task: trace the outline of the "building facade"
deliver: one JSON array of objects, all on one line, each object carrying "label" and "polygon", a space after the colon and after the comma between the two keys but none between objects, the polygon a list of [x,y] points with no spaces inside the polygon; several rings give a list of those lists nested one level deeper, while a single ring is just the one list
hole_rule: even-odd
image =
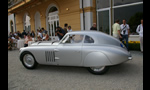
[{"label": "building facade", "polygon": [[97,25],[98,31],[101,31],[106,33],[110,35],[112,35],[112,26],[116,19],[119,19],[120,20],[120,24],[122,24],[122,20],[125,19],[127,24],[129,24],[130,30],[130,34],[129,41],[139,41],[139,35],[137,35],[136,30],[137,26],[140,24],[140,20],[143,19],[143,0],[96,0],[96,4],[97,18]]},{"label": "building facade", "polygon": [[34,30],[33,31],[37,32],[37,29],[44,27],[48,32],[49,36],[54,36],[55,34],[55,29],[58,25],[62,27],[63,28],[65,23],[68,23],[68,25],[71,25],[73,31],[82,30],[89,30],[92,25],[93,22],[96,22],[96,0],[9,0],[14,2],[14,4],[8,6],[8,13],[12,13],[15,14],[16,24],[16,31],[20,31],[22,32],[23,30],[30,31]]},{"label": "building facade", "polygon": [[[106,33],[110,35],[112,34],[112,28],[111,28],[113,24],[116,19],[119,19],[121,24],[123,19],[126,19],[126,21],[129,25],[131,34],[129,40],[135,41],[139,41],[138,36],[136,32],[136,28],[140,23],[140,19],[143,18],[143,0],[8,0],[8,11],[9,15],[13,14],[15,16],[13,24],[14,28],[14,31],[18,31],[22,32],[24,30],[37,32],[37,29],[44,27],[48,32],[49,36],[54,37],[55,37],[55,30],[58,25],[62,27],[63,28],[65,23],[68,23],[68,25],[71,25],[73,31],[84,30],[89,30],[93,23],[97,23],[97,27],[98,31],[101,31]],[[12,31],[11,26],[13,25],[7,25],[11,27],[9,28],[8,32]],[[9,24],[11,24],[11,21],[8,21]]]}]

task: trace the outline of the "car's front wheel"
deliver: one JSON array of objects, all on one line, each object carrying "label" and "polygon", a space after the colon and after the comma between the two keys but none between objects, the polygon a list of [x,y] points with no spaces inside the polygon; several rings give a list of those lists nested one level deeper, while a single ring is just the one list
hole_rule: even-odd
[{"label": "car's front wheel", "polygon": [[38,64],[35,59],[33,55],[29,52],[24,52],[21,54],[21,58],[20,58],[22,63],[24,67],[28,69],[32,69],[36,68]]},{"label": "car's front wheel", "polygon": [[87,68],[90,73],[97,75],[101,75],[107,72],[109,68],[108,66],[101,66],[99,67],[89,67]]}]

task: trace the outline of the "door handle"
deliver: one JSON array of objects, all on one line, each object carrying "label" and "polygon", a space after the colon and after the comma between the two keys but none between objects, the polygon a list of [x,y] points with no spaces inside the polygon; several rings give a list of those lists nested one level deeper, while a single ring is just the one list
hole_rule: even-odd
[{"label": "door handle", "polygon": [[54,49],[54,52],[58,52],[59,50],[58,49]]}]

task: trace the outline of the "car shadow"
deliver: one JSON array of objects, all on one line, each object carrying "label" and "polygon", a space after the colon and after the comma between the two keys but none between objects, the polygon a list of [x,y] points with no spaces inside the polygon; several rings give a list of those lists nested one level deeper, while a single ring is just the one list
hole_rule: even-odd
[{"label": "car shadow", "polygon": [[87,74],[88,72],[86,68],[85,67],[81,67],[67,66],[61,66],[47,65],[38,65],[37,69],[36,70],[48,72],[55,73],[66,73],[70,74],[68,73],[72,74],[76,74],[74,73],[79,74],[77,73],[83,74]]},{"label": "car shadow", "polygon": [[108,70],[107,75],[116,75],[114,76],[119,75],[128,75],[137,74],[141,72],[140,70],[144,69],[142,68],[136,64],[130,63],[122,63],[122,64],[111,66],[110,67],[109,72]]},{"label": "car shadow", "polygon": [[[36,70],[44,72],[58,73],[62,73],[75,74],[85,74],[83,75],[91,74],[85,67],[81,67],[65,66],[61,66],[45,65],[38,65],[38,68],[37,66]],[[107,72],[103,75],[109,75],[107,76],[111,75],[115,75],[113,76],[120,75],[126,75],[139,73],[142,68],[135,64],[131,63],[122,63],[122,64],[111,66],[110,67],[108,71],[109,72]]]}]

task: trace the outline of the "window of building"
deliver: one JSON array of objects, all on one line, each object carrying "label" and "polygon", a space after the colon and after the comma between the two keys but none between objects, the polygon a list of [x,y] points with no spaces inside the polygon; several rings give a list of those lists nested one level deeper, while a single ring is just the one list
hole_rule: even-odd
[{"label": "window of building", "polygon": [[98,24],[99,28],[98,26],[98,31],[101,31],[106,33],[109,34],[109,29],[110,31],[109,24],[109,10],[104,10],[99,12],[98,13]]},{"label": "window of building", "polygon": [[24,30],[27,32],[31,32],[31,28],[30,19],[31,19],[29,15],[27,14],[29,13],[25,13],[23,18],[24,26]]},{"label": "window of building", "polygon": [[120,20],[120,24],[122,24],[122,20],[125,19],[127,24],[129,24],[130,29],[130,33],[131,35],[135,35],[137,34],[136,31],[137,26],[140,24],[140,21],[143,17],[143,0],[96,0],[97,10],[97,25],[98,31],[101,31],[111,35],[112,34],[111,31],[112,33],[112,28],[111,28],[116,19],[119,19]]},{"label": "window of building", "polygon": [[48,27],[47,31],[48,29],[48,33],[50,37],[50,38],[52,41],[58,39],[57,36],[55,36],[56,27],[59,26],[59,20],[58,11],[57,7],[53,6],[49,6],[48,11],[48,16],[47,17],[48,21],[47,19],[48,24],[47,22]]},{"label": "window of building", "polygon": [[10,23],[10,27],[12,34],[14,32],[13,27],[14,29],[13,25],[14,27],[13,22],[11,19]]},{"label": "window of building", "polygon": [[140,4],[136,5],[126,6],[124,7],[114,8],[114,20],[119,19],[120,20],[120,24],[122,24],[122,20],[125,19],[127,24],[129,24],[130,30],[130,34],[132,35],[136,35],[137,34],[136,31],[137,26],[140,24],[140,21],[143,17],[143,4]]},{"label": "window of building", "polygon": [[49,9],[49,13],[54,12],[59,10],[54,6],[53,6]]},{"label": "window of building", "polygon": [[97,9],[107,8],[110,7],[109,1],[111,0],[98,0],[96,1],[97,7]]},{"label": "window of building", "polygon": [[116,6],[121,5],[134,3],[139,2],[143,2],[143,0],[113,0],[114,2],[114,6]]}]

